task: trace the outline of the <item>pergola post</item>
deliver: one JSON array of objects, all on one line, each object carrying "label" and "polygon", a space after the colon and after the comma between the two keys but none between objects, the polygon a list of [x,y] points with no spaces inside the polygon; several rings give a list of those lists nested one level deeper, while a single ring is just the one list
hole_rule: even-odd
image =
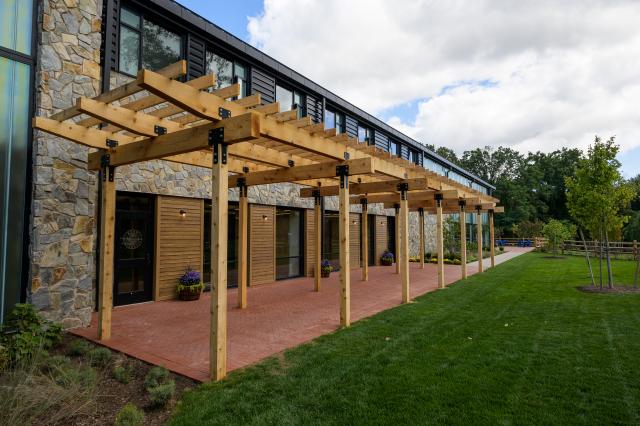
[{"label": "pergola post", "polygon": [[437,268],[438,288],[442,289],[445,288],[444,273],[444,258],[443,235],[443,219],[442,202],[442,198],[441,194],[436,194],[435,201],[436,199],[436,217],[437,225],[436,227],[437,231],[436,235],[437,253]]},{"label": "pergola post", "polygon": [[495,244],[494,221],[494,212],[493,210],[489,210],[489,219],[490,241],[490,250],[491,268],[495,267]]},{"label": "pergola post", "polygon": [[483,272],[483,253],[482,246],[483,242],[482,233],[482,223],[481,210],[481,206],[477,206],[477,211],[476,215],[477,223],[477,234],[478,256],[478,272]]},{"label": "pergola post", "polygon": [[400,204],[396,203],[395,205],[394,203],[395,217],[394,225],[395,229],[394,235],[395,243],[395,264],[396,262],[395,269],[395,273],[398,274],[400,273],[400,249],[401,251],[400,242],[400,213],[399,215],[400,209]]},{"label": "pergola post", "polygon": [[366,198],[361,200],[362,210],[362,218],[361,222],[362,236],[362,280],[364,281],[368,281],[368,265],[369,261],[368,256],[368,216],[368,203]]},{"label": "pergola post", "polygon": [[247,260],[248,258],[248,189],[243,180],[238,180],[239,196],[239,225],[238,248],[238,299],[237,304],[238,308],[243,309],[247,307],[248,264]]},{"label": "pergola post", "polygon": [[348,170],[347,166],[337,166],[337,173],[340,179],[339,202],[339,246],[340,268],[341,297],[340,310],[340,323],[342,327],[348,327],[350,324],[350,267],[349,228],[349,193]]},{"label": "pergola post", "polygon": [[424,208],[419,208],[419,224],[420,228],[419,232],[420,246],[419,254],[420,258],[420,269],[424,269],[425,245],[425,234],[424,227],[425,225]]},{"label": "pergola post", "polygon": [[466,280],[467,276],[467,259],[466,222],[465,201],[461,199],[459,203],[460,207],[460,215],[459,219],[460,227],[460,236],[461,244],[460,248],[461,252],[461,278]]},{"label": "pergola post", "polygon": [[222,142],[213,141],[212,187],[211,246],[211,277],[212,281],[210,315],[210,375],[212,380],[218,381],[226,376],[227,338],[227,243],[228,221],[228,180],[227,145]]},{"label": "pergola post", "polygon": [[400,252],[402,292],[402,303],[408,303],[410,299],[409,267],[409,249],[408,226],[408,203],[407,196],[408,184],[400,184],[398,188],[400,191],[401,202],[400,200],[400,218],[401,248]]},{"label": "pergola post", "polygon": [[315,225],[315,256],[314,279],[314,291],[319,292],[321,285],[321,269],[322,247],[322,225],[321,198],[319,190],[314,190],[314,203]]},{"label": "pergola post", "polygon": [[116,195],[115,172],[115,167],[106,166],[101,169],[102,191],[100,209],[100,249],[99,278],[98,282],[100,287],[99,297],[98,334],[98,340],[108,340],[111,336],[111,323],[113,299],[113,288],[114,278],[113,269],[114,265],[115,233]]}]

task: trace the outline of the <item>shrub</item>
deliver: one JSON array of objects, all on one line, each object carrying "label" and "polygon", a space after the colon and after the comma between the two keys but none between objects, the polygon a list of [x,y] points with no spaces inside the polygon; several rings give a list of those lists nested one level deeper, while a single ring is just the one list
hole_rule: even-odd
[{"label": "shrub", "polygon": [[81,387],[90,388],[95,386],[97,382],[97,374],[94,368],[88,367],[74,367],[70,365],[65,367],[60,367],[51,373],[53,380],[59,385],[65,388]]},{"label": "shrub", "polygon": [[67,353],[72,356],[81,356],[86,354],[92,347],[90,343],[82,339],[74,339],[69,345]]},{"label": "shrub", "polygon": [[461,265],[461,260],[459,259],[454,259],[453,262],[454,265]]},{"label": "shrub", "polygon": [[329,273],[333,271],[333,268],[331,264],[328,259],[325,259],[321,261],[321,271],[325,273]]},{"label": "shrub", "polygon": [[113,423],[117,426],[137,426],[143,424],[144,420],[144,412],[131,403],[127,403],[118,413],[116,416],[115,423]]},{"label": "shrub", "polygon": [[389,251],[390,250],[385,250],[381,256],[381,259],[384,263],[384,261],[393,263],[394,259],[394,254]]},{"label": "shrub", "polygon": [[61,355],[55,355],[50,357],[49,357],[44,361],[43,366],[43,371],[53,372],[59,369],[65,368],[69,368],[71,365],[71,361],[68,357]]},{"label": "shrub", "polygon": [[131,378],[131,373],[129,369],[124,366],[119,365],[121,366],[118,366],[114,367],[113,371],[113,375],[114,379],[123,384],[127,384],[130,382]]},{"label": "shrub", "polygon": [[148,388],[147,390],[149,397],[150,402],[153,407],[161,407],[166,405],[168,401],[172,398],[175,392],[175,382],[172,380],[170,380],[165,383],[155,386]]},{"label": "shrub", "polygon": [[151,368],[147,374],[144,383],[146,388],[154,387],[159,385],[165,382],[169,379],[169,372],[166,368],[158,366],[154,366],[156,367]]},{"label": "shrub", "polygon": [[111,352],[108,348],[99,347],[92,350],[88,352],[89,361],[92,366],[102,368],[107,366],[111,359]]},{"label": "shrub", "polygon": [[9,350],[4,346],[0,344],[0,373],[6,369],[9,365],[10,363],[10,357]]},{"label": "shrub", "polygon": [[500,252],[504,252],[505,248],[504,250],[504,246],[500,246],[499,249]]}]

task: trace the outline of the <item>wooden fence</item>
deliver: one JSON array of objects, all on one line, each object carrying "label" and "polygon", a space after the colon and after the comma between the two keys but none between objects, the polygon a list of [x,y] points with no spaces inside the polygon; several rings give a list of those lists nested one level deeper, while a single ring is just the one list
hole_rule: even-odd
[{"label": "wooden fence", "polygon": [[[579,240],[568,240],[563,243],[562,249],[565,254],[570,254],[583,255],[585,250],[585,243],[590,256],[599,257],[601,252],[603,256],[606,256],[606,244],[599,241],[587,241],[584,243]],[[609,252],[611,257],[619,259],[632,259],[637,260],[639,255],[638,245],[638,241],[628,242],[623,242],[618,241],[614,242],[609,242]]]}]

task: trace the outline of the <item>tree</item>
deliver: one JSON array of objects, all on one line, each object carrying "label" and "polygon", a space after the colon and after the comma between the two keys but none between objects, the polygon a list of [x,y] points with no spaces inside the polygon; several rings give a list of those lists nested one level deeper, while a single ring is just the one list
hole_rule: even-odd
[{"label": "tree", "polygon": [[547,248],[551,250],[554,256],[558,256],[558,252],[564,241],[572,238],[575,234],[575,228],[571,228],[571,225],[566,225],[562,222],[556,219],[552,219],[544,225],[542,233],[547,240]]},{"label": "tree", "polygon": [[631,200],[635,197],[634,189],[622,177],[620,170],[621,164],[616,158],[619,148],[613,137],[604,142],[597,135],[593,145],[589,146],[586,158],[580,160],[574,177],[569,177],[565,179],[567,190],[567,209],[578,225],[589,231],[592,237],[602,235],[599,239],[607,244],[606,254],[607,260],[608,282],[609,288],[613,288],[613,281],[610,257],[608,247],[609,235],[613,232],[619,232],[628,219],[622,212],[629,207]]}]

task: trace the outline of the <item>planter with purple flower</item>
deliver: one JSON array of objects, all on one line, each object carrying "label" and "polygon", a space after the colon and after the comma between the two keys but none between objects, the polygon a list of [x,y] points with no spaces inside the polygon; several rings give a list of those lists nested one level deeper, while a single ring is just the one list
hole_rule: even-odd
[{"label": "planter with purple flower", "polygon": [[201,280],[201,276],[199,272],[188,268],[184,274],[180,277],[177,289],[178,295],[180,300],[190,301],[191,300],[198,300],[204,288],[204,286]]},{"label": "planter with purple flower", "polygon": [[389,266],[393,264],[394,260],[394,254],[387,250],[385,250],[380,259],[381,265],[385,266]]},{"label": "planter with purple flower", "polygon": [[326,259],[321,262],[321,277],[324,278],[328,278],[333,269],[333,268],[330,263],[327,259]]}]

